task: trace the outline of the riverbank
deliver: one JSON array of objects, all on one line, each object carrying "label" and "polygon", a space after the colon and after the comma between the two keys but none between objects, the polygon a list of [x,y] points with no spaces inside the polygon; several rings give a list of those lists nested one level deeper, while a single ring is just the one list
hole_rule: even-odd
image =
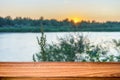
[{"label": "riverbank", "polygon": [[[61,28],[54,28],[44,27],[44,32],[77,32],[75,31],[82,32],[120,32],[120,28],[116,27],[117,28],[103,28],[105,27],[101,28],[102,27],[98,28],[76,28],[78,27],[74,28],[67,28],[61,27],[63,28],[59,27]],[[38,26],[34,27],[0,27],[0,32],[40,32],[40,27],[36,27]]]}]

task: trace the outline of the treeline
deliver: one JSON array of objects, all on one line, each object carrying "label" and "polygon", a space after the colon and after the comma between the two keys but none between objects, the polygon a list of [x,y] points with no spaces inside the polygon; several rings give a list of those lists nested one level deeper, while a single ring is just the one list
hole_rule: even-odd
[{"label": "treeline", "polygon": [[75,24],[73,20],[70,21],[69,19],[65,19],[61,21],[55,20],[57,19],[53,19],[47,20],[49,19],[44,19],[44,17],[40,17],[39,19],[33,19],[25,17],[21,18],[23,17],[17,17],[13,19],[9,16],[5,17],[0,17],[0,32],[37,32],[41,31],[38,29],[41,27],[41,23],[44,29],[44,31],[48,32],[53,31],[120,31],[120,22],[113,22],[109,21],[101,23],[100,22],[92,21],[83,21],[76,23]]},{"label": "treeline", "polygon": [[17,17],[13,19],[9,16],[8,16],[4,18],[2,17],[0,17],[0,27],[11,26],[17,27],[26,26],[41,26],[41,22],[43,26],[72,26],[72,24],[74,24],[67,19],[63,20],[64,21],[59,21],[55,19],[50,19],[52,20],[45,19],[42,17],[41,17],[38,19],[33,19],[25,17],[24,18],[20,17]]}]

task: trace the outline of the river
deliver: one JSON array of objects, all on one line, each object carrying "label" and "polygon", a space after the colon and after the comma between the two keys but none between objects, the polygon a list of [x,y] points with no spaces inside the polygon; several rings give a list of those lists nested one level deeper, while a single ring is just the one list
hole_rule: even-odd
[{"label": "river", "polygon": [[[31,62],[32,60],[32,55],[35,53],[39,52],[39,47],[37,43],[36,37],[42,35],[39,33],[0,33],[0,62],[4,62],[7,61],[12,62],[10,61],[19,62]],[[99,43],[100,43],[104,41],[108,41],[114,39],[120,39],[120,33],[118,32],[82,32],[82,33],[80,32],[79,34],[83,34],[84,35],[89,36],[87,37],[91,40],[89,41],[96,43],[94,44]],[[47,38],[47,43],[57,42],[59,37],[63,37],[70,34],[74,35],[79,33],[70,32],[69,33],[67,32],[48,32],[46,33],[45,34]]]}]

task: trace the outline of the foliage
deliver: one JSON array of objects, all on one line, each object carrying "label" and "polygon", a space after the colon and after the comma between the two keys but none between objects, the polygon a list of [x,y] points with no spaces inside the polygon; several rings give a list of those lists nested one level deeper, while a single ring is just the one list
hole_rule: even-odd
[{"label": "foliage", "polygon": [[108,21],[104,23],[100,22],[102,23],[99,22],[93,21],[83,21],[76,23],[73,22],[75,21],[70,21],[69,19],[65,19],[61,21],[55,20],[57,19],[53,19],[47,20],[49,19],[43,19],[45,18],[41,17],[38,19],[33,19],[26,17],[17,17],[13,19],[9,16],[5,17],[0,17],[0,32],[39,32],[38,30],[39,26],[41,26],[40,24],[42,23],[44,27],[44,31],[47,32],[51,32],[55,31],[53,32],[60,31],[120,31],[120,22],[114,22],[116,21],[112,22]]},{"label": "foliage", "polygon": [[46,43],[46,35],[45,37],[42,27],[41,29],[41,37],[39,39],[37,36],[37,40],[39,47],[40,45],[40,54],[37,54],[33,55],[33,59],[36,63],[37,59],[36,61],[35,56],[37,57],[38,61],[46,61],[46,55],[45,51]]},{"label": "foliage", "polygon": [[114,47],[117,51],[119,53],[118,56],[114,57],[120,62],[120,40],[117,40],[113,39],[113,45],[116,45]]},{"label": "foliage", "polygon": [[[40,44],[40,40],[44,44],[45,41],[46,41],[45,37],[43,37],[44,35],[42,34],[41,40],[40,38],[38,41],[38,43],[41,49],[40,48],[40,52],[35,54],[36,56],[37,57],[33,57],[33,60],[38,62],[43,61],[52,61],[67,62],[67,61],[74,62],[107,62],[120,61],[120,57],[119,56],[109,55],[108,54],[108,49],[99,44],[100,45],[93,45],[89,40],[87,37],[87,36],[80,35],[78,34],[74,35],[70,35],[63,38],[59,38],[58,41],[58,43],[46,44],[46,46],[44,45],[44,49],[42,51],[42,44]],[[44,60],[43,54],[44,54],[45,58]]]}]

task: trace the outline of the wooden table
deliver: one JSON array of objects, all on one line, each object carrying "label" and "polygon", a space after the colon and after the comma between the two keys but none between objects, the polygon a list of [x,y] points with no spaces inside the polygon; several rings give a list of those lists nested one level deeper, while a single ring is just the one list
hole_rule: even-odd
[{"label": "wooden table", "polygon": [[0,62],[0,80],[120,80],[120,63],[94,63],[78,62],[38,62],[40,63],[36,62]]}]

